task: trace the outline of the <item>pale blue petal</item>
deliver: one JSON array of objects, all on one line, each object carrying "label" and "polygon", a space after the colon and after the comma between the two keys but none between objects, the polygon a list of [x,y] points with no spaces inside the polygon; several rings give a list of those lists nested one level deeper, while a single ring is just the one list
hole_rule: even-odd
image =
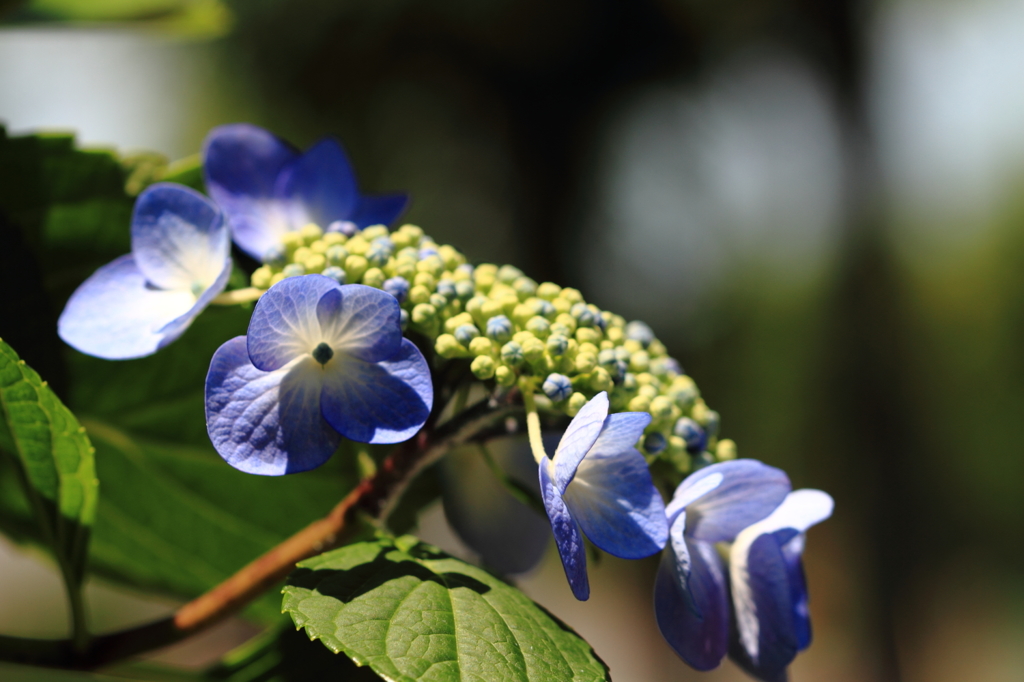
[{"label": "pale blue petal", "polygon": [[686,479],[676,494],[684,493],[688,487],[699,483],[704,478],[718,474],[722,474],[722,483],[712,490],[687,506],[687,533],[690,537],[709,542],[731,542],[741,530],[767,516],[782,503],[791,488],[789,480],[783,471],[750,458],[713,464],[703,468]]},{"label": "pale blue petal", "polygon": [[299,154],[286,143],[265,130],[248,124],[233,124],[214,128],[205,139],[203,153],[205,178],[209,193],[227,215],[233,238],[240,248],[255,258],[260,259],[271,249],[279,246],[281,234],[303,225],[292,226],[290,222],[291,203],[281,196],[278,190],[278,176]]},{"label": "pale blue petal", "polygon": [[293,219],[297,226],[312,222],[324,227],[337,220],[349,220],[359,207],[359,197],[354,172],[342,148],[336,140],[325,137],[295,160],[283,171],[279,185],[282,195],[292,200],[296,214]]},{"label": "pale blue petal", "polygon": [[210,303],[216,297],[225,290],[233,269],[233,263],[229,255],[222,264],[221,272],[212,285],[200,295],[193,306],[189,311],[162,327],[160,331],[164,337],[160,344],[161,348],[178,338],[188,327],[191,323]]},{"label": "pale blue petal", "polygon": [[400,317],[401,311],[396,298],[387,292],[361,284],[342,285],[336,289],[337,293],[328,293],[318,302],[317,315],[323,338],[337,352],[343,353],[367,362],[377,362],[391,358],[398,351],[402,341]]},{"label": "pale blue petal", "polygon": [[589,460],[605,457],[617,457],[622,453],[634,449],[644,430],[651,421],[651,414],[644,412],[626,412],[609,415],[598,438],[585,456]]},{"label": "pale blue petal", "polygon": [[577,467],[598,439],[608,416],[609,404],[607,394],[602,391],[584,405],[570,423],[563,435],[552,459],[554,463],[554,480],[559,493],[563,493],[575,474]]},{"label": "pale blue petal", "polygon": [[278,475],[308,470],[323,464],[333,453],[341,440],[339,434],[329,426],[320,413],[322,370],[312,358],[306,358],[286,368],[271,372],[263,372],[252,365],[247,354],[245,337],[239,336],[223,344],[214,355],[206,381],[206,415],[208,432],[215,449],[232,466],[249,474]]},{"label": "pale blue petal", "polygon": [[655,586],[655,614],[660,631],[668,643],[685,662],[695,669],[705,671],[717,667],[727,652],[729,637],[729,618],[727,589],[721,560],[712,544],[684,539],[687,557],[682,557],[672,548],[676,543],[670,543],[661,560]]},{"label": "pale blue petal", "polygon": [[[539,562],[549,542],[549,524],[547,519],[515,498],[491,471],[477,445],[466,445],[449,452],[443,459],[440,466],[444,512],[449,523],[463,541],[479,555],[484,565],[503,574],[522,573],[531,569]],[[511,478],[540,497],[535,463],[527,440],[523,437],[505,437],[488,441],[487,447],[496,464]]]},{"label": "pale blue petal", "polygon": [[131,227],[132,253],[138,266],[152,285],[162,289],[180,289],[192,292],[207,290],[217,279],[230,252],[230,236],[219,209],[206,197],[185,186],[169,183],[159,183],[146,188],[139,196],[134,207]]},{"label": "pale blue petal", "polygon": [[339,289],[340,285],[332,279],[318,274],[287,278],[270,288],[257,302],[247,333],[248,350],[252,363],[262,371],[272,371],[280,368],[301,355],[311,353],[317,345],[326,339],[321,329],[317,314],[317,306],[323,296],[330,291]]},{"label": "pale blue petal", "polygon": [[380,224],[391,226],[409,205],[409,196],[405,194],[390,194],[392,195],[364,196],[360,199],[358,211],[348,219],[361,228],[373,225]]},{"label": "pale blue petal", "polygon": [[585,546],[578,526],[548,474],[548,465],[550,460],[544,459],[539,466],[539,478],[543,502],[549,518],[556,544],[570,588],[578,600],[585,601],[589,598],[590,590],[586,564]]},{"label": "pale blue petal", "polygon": [[433,388],[429,368],[420,350],[409,339],[402,339],[400,350],[389,360],[373,363],[338,355],[324,366],[325,376],[321,407],[325,419],[338,431],[351,440],[370,443],[396,443],[409,439],[420,430],[428,417],[433,403]]},{"label": "pale blue petal", "polygon": [[106,359],[130,359],[150,355],[179,335],[187,325],[173,325],[178,319],[198,311],[196,298],[189,292],[161,290],[148,285],[145,277],[136,265],[133,255],[127,254],[100,268],[81,285],[70,297],[58,321],[58,333],[66,343],[83,353]]},{"label": "pale blue petal", "polygon": [[564,502],[587,537],[599,548],[621,558],[636,559],[652,555],[664,547],[668,537],[668,529],[663,500],[654,485],[645,460],[635,448],[630,447],[616,455],[606,454],[598,459],[589,455],[580,463],[575,476],[563,495]]},{"label": "pale blue petal", "polygon": [[670,524],[674,523],[677,517],[685,512],[686,507],[698,499],[709,493],[720,485],[723,479],[722,472],[713,472],[709,475],[698,476],[692,475],[683,481],[677,489],[672,499],[665,509]]}]

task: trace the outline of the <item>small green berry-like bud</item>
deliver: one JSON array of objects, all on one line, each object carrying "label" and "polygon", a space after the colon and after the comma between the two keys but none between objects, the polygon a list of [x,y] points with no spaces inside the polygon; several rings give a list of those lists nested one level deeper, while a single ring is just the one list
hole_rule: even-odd
[{"label": "small green berry-like bud", "polygon": [[463,345],[459,343],[455,336],[448,334],[441,334],[435,342],[435,350],[441,357],[448,358],[463,357],[468,355],[468,351]]},{"label": "small green berry-like bud", "polygon": [[494,376],[496,381],[500,386],[507,387],[511,386],[516,382],[517,376],[515,371],[506,365],[501,365],[496,368]]},{"label": "small green berry-like bud", "polygon": [[673,382],[669,390],[669,394],[684,411],[689,411],[699,397],[699,393],[693,380],[689,376],[683,375],[676,378]]},{"label": "small green berry-like bud", "polygon": [[566,412],[570,417],[574,417],[587,402],[586,396],[582,393],[578,392],[574,392],[570,397],[566,408]]},{"label": "small green berry-like bud", "polygon": [[430,295],[429,303],[439,310],[440,310],[446,307],[448,303],[447,298],[440,294],[436,293]]},{"label": "small green berry-like bud", "polygon": [[511,337],[512,333],[512,325],[510,320],[504,315],[496,315],[487,320],[486,327],[486,332],[487,336],[499,343],[507,342]]},{"label": "small green berry-like bud", "polygon": [[588,352],[579,352],[575,358],[575,368],[577,372],[584,373],[589,373],[597,366],[597,358],[595,354]]},{"label": "small green berry-like bud", "polygon": [[522,345],[523,354],[527,361],[531,362],[536,362],[540,360],[544,357],[546,347],[543,341],[534,337],[525,341]]},{"label": "small green berry-like bud", "polygon": [[405,224],[398,229],[405,235],[412,244],[418,244],[424,233],[420,227],[412,224]]},{"label": "small green berry-like bud", "polygon": [[288,254],[293,254],[297,248],[305,245],[301,234],[297,231],[292,232],[287,232],[281,236],[281,242]]},{"label": "small green berry-like bud", "polygon": [[454,333],[457,328],[465,325],[470,326],[474,326],[474,321],[471,315],[467,313],[461,313],[452,317],[445,321],[445,331],[449,333]]},{"label": "small green berry-like bud", "polygon": [[310,250],[315,254],[325,254],[330,245],[322,239],[318,239],[309,245]]},{"label": "small green berry-like bud", "polygon": [[660,395],[653,398],[650,403],[649,411],[655,419],[666,418],[672,415],[674,404],[670,397]]},{"label": "small green berry-like bud", "polygon": [[330,278],[333,279],[340,284],[344,284],[346,281],[346,273],[342,268],[335,266],[328,266],[323,270],[321,274]]},{"label": "small green berry-like bud", "polygon": [[457,267],[465,262],[465,257],[452,247],[448,245],[443,245],[438,248],[438,254],[444,264],[445,268],[449,270],[453,270]]},{"label": "small green berry-like bud", "polygon": [[413,322],[418,325],[425,325],[433,322],[436,318],[437,312],[433,305],[427,304],[418,304],[413,308],[411,318]]},{"label": "small green berry-like bud", "polygon": [[270,286],[274,286],[285,278],[284,272],[280,272],[274,274],[270,282]]},{"label": "small green berry-like bud", "polygon": [[496,367],[495,362],[489,355],[479,355],[471,362],[471,370],[475,377],[481,380],[487,380],[494,376]]},{"label": "small green berry-like bud", "polygon": [[251,277],[251,285],[256,288],[261,289],[268,289],[270,285],[270,281],[274,274],[272,270],[269,266],[264,265],[254,271]]},{"label": "small green berry-like bud", "polygon": [[645,348],[655,339],[654,333],[648,325],[641,321],[632,321],[625,326],[625,335],[627,339],[637,341]]},{"label": "small green berry-like bud", "polygon": [[375,267],[367,270],[364,274],[362,280],[363,284],[376,288],[382,288],[386,277],[381,269]]},{"label": "small green berry-like bud", "polygon": [[643,351],[632,353],[629,360],[629,369],[635,373],[646,372],[649,367],[649,355]]},{"label": "small green berry-like bud", "polygon": [[539,338],[544,339],[549,335],[551,326],[546,318],[539,316],[532,316],[527,322],[525,326],[526,330],[531,332]]},{"label": "small green berry-like bud", "polygon": [[388,230],[386,226],[379,224],[366,227],[362,232],[362,236],[367,240],[372,242],[374,240],[388,235]]},{"label": "small green berry-like bud", "polygon": [[285,278],[289,277],[300,276],[306,274],[304,265],[297,263],[292,263],[287,265],[283,268],[282,273]]},{"label": "small green berry-like bud", "polygon": [[628,411],[639,412],[647,412],[651,403],[648,398],[642,395],[638,395],[630,400],[628,404]]},{"label": "small green berry-like bud", "polygon": [[456,286],[454,281],[450,279],[442,279],[437,282],[436,288],[436,292],[446,298],[446,300],[451,301],[456,299]]},{"label": "small green berry-like bud", "polygon": [[309,223],[300,229],[300,234],[304,243],[308,245],[319,239],[323,236],[323,231],[321,227],[313,223]]},{"label": "small green berry-like bud", "polygon": [[326,259],[322,254],[312,253],[303,260],[307,273],[320,273],[327,265]]},{"label": "small green berry-like bud", "polygon": [[549,301],[552,301],[559,296],[562,289],[559,285],[551,282],[544,282],[538,286],[536,294],[539,298]]},{"label": "small green berry-like bud", "polygon": [[351,253],[343,246],[338,244],[329,247],[324,254],[328,262],[332,265],[342,266]]},{"label": "small green berry-like bud", "polygon": [[611,389],[613,385],[612,379],[609,373],[603,368],[597,367],[592,372],[590,380],[590,387],[594,392],[607,391]]},{"label": "small green berry-like bud", "polygon": [[378,238],[372,242],[365,255],[369,263],[377,267],[383,267],[388,261],[392,255],[393,247],[389,239],[383,238]]},{"label": "small green berry-like bud", "polygon": [[600,342],[601,338],[601,334],[597,329],[585,327],[584,328],[577,329],[575,336],[580,343],[587,343],[596,344]]},{"label": "small green berry-like bud", "polygon": [[567,287],[562,289],[559,295],[562,298],[572,303],[583,303],[583,298],[580,292],[576,289]]},{"label": "small green berry-like bud", "polygon": [[719,441],[716,448],[716,456],[719,461],[726,461],[736,459],[737,455],[737,448],[735,442],[731,439],[724,439]]},{"label": "small green berry-like bud", "polygon": [[358,255],[365,255],[369,248],[369,243],[363,234],[358,234],[347,241],[346,246],[350,253]]},{"label": "small green berry-like bud", "polygon": [[308,247],[304,246],[301,246],[295,250],[292,256],[293,262],[303,263],[308,257],[312,255],[312,251]]},{"label": "small green berry-like bud", "polygon": [[357,282],[361,280],[363,275],[369,267],[366,259],[360,255],[350,255],[345,262],[344,269],[346,270],[347,280],[353,282]]},{"label": "small green berry-like bud", "polygon": [[553,402],[560,402],[569,398],[572,393],[572,385],[570,380],[565,376],[557,373],[553,373],[548,375],[543,384],[542,389],[545,395]]},{"label": "small green berry-like bud", "polygon": [[287,262],[288,251],[284,245],[280,244],[281,245],[274,246],[267,250],[262,257],[262,264],[281,267]]},{"label": "small green berry-like bud", "polygon": [[510,341],[502,346],[500,354],[503,361],[510,366],[515,366],[522,362],[524,358],[522,346],[515,341]]},{"label": "small green berry-like bud", "polygon": [[455,288],[457,299],[464,301],[471,299],[475,292],[475,287],[472,281],[466,280],[462,280],[455,283]]},{"label": "small green berry-like bud", "polygon": [[436,277],[446,270],[443,262],[439,256],[432,254],[421,260],[417,265],[417,270],[421,272],[426,272]]},{"label": "small green berry-like bud", "polygon": [[646,452],[653,455],[658,454],[666,449],[668,442],[665,436],[659,432],[654,432],[649,434],[648,434],[643,443],[643,447]]},{"label": "small green berry-like bud", "polygon": [[520,300],[525,300],[535,294],[537,290],[537,283],[529,277],[520,277],[512,282],[512,286]]},{"label": "small green berry-like bud", "polygon": [[574,335],[577,328],[576,320],[570,315],[566,313],[559,313],[555,320],[555,324],[560,324],[569,329],[569,336]]},{"label": "small green berry-like bud", "polygon": [[483,355],[491,355],[494,351],[494,344],[489,338],[481,336],[473,339],[468,346],[471,353],[478,356]]},{"label": "small green berry-like bud", "polygon": [[[454,336],[462,345],[467,346],[476,338],[479,336],[479,332],[475,325],[471,324],[460,324],[454,331]],[[455,319],[462,316],[460,315],[449,319]]]},{"label": "small green berry-like bud", "polygon": [[558,334],[552,334],[547,340],[546,348],[548,353],[553,357],[560,357],[565,354],[568,348],[568,340],[565,336]]},{"label": "small green berry-like bud", "polygon": [[429,302],[431,294],[429,289],[421,285],[411,287],[408,300],[414,304],[424,304]]},{"label": "small green berry-like bud", "polygon": [[511,314],[511,318],[513,322],[520,326],[525,326],[526,322],[534,316],[534,312],[531,306],[524,304],[515,305]]},{"label": "small green berry-like bud", "polygon": [[503,265],[498,270],[496,274],[497,280],[505,284],[511,285],[518,278],[523,276],[523,273],[517,268],[511,265]]},{"label": "small green berry-like bud", "polygon": [[347,236],[339,232],[326,232],[320,240],[328,247],[339,244],[344,244],[347,240]]}]

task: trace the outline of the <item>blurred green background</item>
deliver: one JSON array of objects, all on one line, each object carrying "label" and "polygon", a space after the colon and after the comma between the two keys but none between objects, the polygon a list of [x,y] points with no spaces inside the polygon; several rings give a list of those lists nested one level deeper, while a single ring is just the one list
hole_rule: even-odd
[{"label": "blurred green background", "polygon": [[[574,286],[603,308],[648,321],[699,385],[741,453],[786,468],[796,485],[824,488],[836,498],[837,514],[812,532],[807,558],[817,643],[793,665],[792,680],[911,681],[1024,680],[1024,206],[1024,0],[566,0],[343,0],[7,0],[0,4],[0,120],[12,134],[44,128],[74,129],[81,144],[160,152],[172,159],[194,154],[210,126],[239,119],[260,124],[304,147],[326,133],[341,137],[369,191],[409,190],[414,201],[406,218],[480,262],[512,262],[534,278]],[[540,569],[524,579],[525,590],[588,637],[618,680],[744,679],[730,664],[707,676],[688,671],[659,639],[649,606],[653,563],[607,560],[597,568],[593,601],[575,604],[551,552]],[[0,562],[0,629],[11,634],[61,634],[64,623],[58,582],[5,544]],[[90,596],[99,629],[144,620],[170,607],[95,584]],[[458,550],[437,509],[423,520],[425,536]],[[220,635],[228,643],[250,632],[236,622]],[[50,614],[24,605],[52,592]],[[59,386],[60,362],[53,353],[31,365],[50,363]]]}]

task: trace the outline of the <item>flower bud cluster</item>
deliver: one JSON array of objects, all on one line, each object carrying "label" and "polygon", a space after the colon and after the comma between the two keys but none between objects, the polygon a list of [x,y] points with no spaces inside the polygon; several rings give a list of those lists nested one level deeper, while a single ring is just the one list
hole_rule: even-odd
[{"label": "flower bud cluster", "polygon": [[381,224],[356,232],[332,225],[326,231],[313,224],[285,234],[281,250],[270,254],[252,276],[252,285],[263,290],[290,276],[319,273],[343,283],[358,283],[386,290],[401,303],[403,326],[430,338],[441,358],[467,358],[475,378],[509,388],[523,377],[533,378],[538,408],[573,416],[597,393],[607,391],[613,411],[650,412],[652,419],[639,445],[646,455],[666,460],[682,472],[690,470],[693,456],[705,463],[736,457],[735,443],[718,438],[719,416],[704,403],[693,380],[685,374],[645,323],[626,319],[587,303],[578,290],[547,282],[539,284],[511,265],[469,265],[463,255],[451,246],[437,244],[417,226],[407,224],[391,232]]}]

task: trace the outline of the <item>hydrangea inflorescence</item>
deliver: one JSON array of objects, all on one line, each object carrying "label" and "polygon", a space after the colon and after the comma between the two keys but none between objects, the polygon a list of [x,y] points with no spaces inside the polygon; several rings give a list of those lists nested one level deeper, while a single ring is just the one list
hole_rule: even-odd
[{"label": "hydrangea inflorescence", "polygon": [[579,291],[549,282],[538,284],[513,266],[486,264],[471,266],[456,248],[438,244],[419,227],[406,224],[392,231],[383,225],[374,225],[350,236],[311,223],[283,239],[283,259],[259,267],[250,278],[253,287],[264,290],[292,276],[318,272],[340,283],[360,283],[390,292],[400,301],[404,327],[430,338],[439,357],[469,359],[475,378],[511,388],[524,376],[532,380],[540,409],[574,416],[593,396],[607,392],[611,411],[646,412],[652,417],[641,446],[645,454],[671,463],[675,470],[689,471],[692,456],[704,463],[736,457],[734,442],[718,439],[718,414],[706,406],[693,380],[684,374],[646,324],[630,321],[585,302]]}]

